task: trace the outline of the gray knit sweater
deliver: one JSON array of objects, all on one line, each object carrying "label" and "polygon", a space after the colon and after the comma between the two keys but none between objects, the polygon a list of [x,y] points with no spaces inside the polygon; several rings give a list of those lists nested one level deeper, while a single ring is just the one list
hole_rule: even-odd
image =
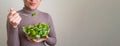
[{"label": "gray knit sweater", "polygon": [[[55,46],[56,42],[56,35],[54,31],[54,26],[51,18],[48,13],[42,12],[36,9],[32,10],[26,7],[25,7],[21,10],[17,11],[20,15],[22,19],[20,23],[17,28],[13,28],[11,24],[7,21],[7,45],[10,46],[46,46],[45,43],[46,43],[50,46]],[[49,24],[50,26],[50,31],[48,35],[49,36],[47,40],[42,42],[37,43],[35,42],[30,41],[26,38],[25,34],[22,29],[23,26],[27,25],[31,25],[37,23],[42,23],[40,22],[44,22]],[[36,16],[31,16],[31,15],[34,11],[36,14]]]}]

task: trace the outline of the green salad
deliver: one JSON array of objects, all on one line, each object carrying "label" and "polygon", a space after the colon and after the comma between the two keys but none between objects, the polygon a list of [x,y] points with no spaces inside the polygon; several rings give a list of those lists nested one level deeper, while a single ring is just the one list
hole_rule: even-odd
[{"label": "green salad", "polygon": [[47,36],[49,32],[50,28],[49,24],[43,23],[35,23],[37,24],[24,26],[22,27],[23,29],[23,33],[24,31],[28,38],[29,37],[33,39],[36,39],[45,38],[45,36]]}]

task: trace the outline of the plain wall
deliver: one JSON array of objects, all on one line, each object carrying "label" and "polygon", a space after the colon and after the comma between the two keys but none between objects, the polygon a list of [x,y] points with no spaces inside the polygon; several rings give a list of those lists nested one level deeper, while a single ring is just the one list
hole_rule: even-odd
[{"label": "plain wall", "polygon": [[[42,0],[42,1],[38,9],[44,12],[45,12],[49,13],[52,17],[55,27],[55,29],[57,37],[57,45],[55,46],[120,46],[120,0]],[[12,7],[16,9],[14,10],[19,10],[23,8],[23,0],[0,0],[0,46],[7,46],[6,41],[7,41],[6,26],[6,18],[10,7]]]}]

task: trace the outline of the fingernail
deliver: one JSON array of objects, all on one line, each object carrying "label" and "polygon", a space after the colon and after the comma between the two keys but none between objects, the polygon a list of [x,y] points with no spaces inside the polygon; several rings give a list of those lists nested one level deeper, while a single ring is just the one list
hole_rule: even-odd
[{"label": "fingernail", "polygon": [[11,8],[10,7],[10,11],[13,11],[15,9]]}]

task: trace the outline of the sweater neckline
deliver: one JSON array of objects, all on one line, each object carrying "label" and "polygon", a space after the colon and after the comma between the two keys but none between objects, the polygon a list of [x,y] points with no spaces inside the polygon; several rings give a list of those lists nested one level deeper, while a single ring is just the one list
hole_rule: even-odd
[{"label": "sweater neckline", "polygon": [[37,12],[37,8],[35,9],[31,9],[27,7],[23,7],[23,11],[28,14],[36,13]]}]

